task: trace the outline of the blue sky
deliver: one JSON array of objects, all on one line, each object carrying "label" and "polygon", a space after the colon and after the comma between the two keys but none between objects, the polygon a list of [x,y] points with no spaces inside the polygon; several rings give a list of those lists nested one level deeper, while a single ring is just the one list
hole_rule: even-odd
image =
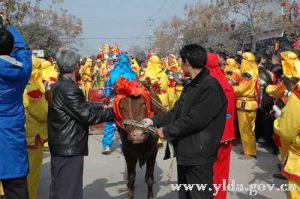
[{"label": "blue sky", "polygon": [[[184,16],[184,4],[191,4],[197,2],[197,0],[64,0],[64,2],[61,6],[66,9],[71,13],[81,18],[83,23],[83,33],[81,37],[86,39],[82,40],[84,46],[80,48],[81,53],[85,55],[94,54],[97,52],[102,43],[112,43],[117,42],[122,49],[127,50],[130,46],[135,45],[145,46],[149,40],[147,37],[151,36],[155,26],[159,25],[164,20],[169,19],[175,15],[180,16]],[[149,18],[153,19],[153,23],[152,27],[149,26]],[[44,2],[46,3],[51,1],[49,0]]]}]

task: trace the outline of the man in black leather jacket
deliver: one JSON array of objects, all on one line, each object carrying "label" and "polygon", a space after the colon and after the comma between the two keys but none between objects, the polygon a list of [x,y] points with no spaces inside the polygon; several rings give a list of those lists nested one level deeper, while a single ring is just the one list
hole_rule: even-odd
[{"label": "man in black leather jacket", "polygon": [[83,175],[83,162],[84,156],[88,155],[88,130],[90,125],[108,121],[113,121],[114,117],[112,108],[105,108],[100,104],[86,102],[82,90],[76,85],[76,77],[79,71],[79,57],[77,53],[71,50],[60,50],[57,55],[57,62],[60,72],[60,76],[52,89],[49,101],[48,120],[48,131],[49,147],[51,155],[51,174],[52,180],[50,190],[50,199],[82,199],[83,197],[82,183]]},{"label": "man in black leather jacket", "polygon": [[[158,115],[151,119],[143,119],[147,126],[152,125],[160,127],[157,131],[158,136],[165,139],[169,142],[173,144],[177,161],[178,184],[197,184],[206,186],[205,190],[198,191],[196,186],[190,191],[185,191],[183,185],[179,191],[179,199],[209,199],[213,198],[212,186],[213,180],[213,175],[212,170],[214,161],[216,160],[218,147],[224,130],[226,118],[227,101],[223,91],[217,80],[210,76],[207,68],[205,67],[207,59],[206,50],[200,46],[195,44],[185,46],[179,53],[183,61],[182,68],[186,75],[191,77],[190,81],[186,82],[182,94],[172,110],[163,115]],[[167,146],[165,158],[169,158],[171,153]]]}]

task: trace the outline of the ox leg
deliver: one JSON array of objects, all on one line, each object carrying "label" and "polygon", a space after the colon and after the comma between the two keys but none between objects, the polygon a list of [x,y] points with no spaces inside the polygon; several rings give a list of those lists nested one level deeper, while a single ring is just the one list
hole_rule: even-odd
[{"label": "ox leg", "polygon": [[133,199],[134,197],[134,188],[136,172],[136,168],[137,158],[129,155],[129,154],[125,152],[126,153],[124,153],[127,166],[127,178],[128,182],[127,183],[128,193],[128,197],[129,199]]},{"label": "ox leg", "polygon": [[146,171],[145,180],[147,184],[148,188],[148,197],[146,198],[150,199],[154,198],[153,190],[154,178],[154,171],[156,156],[157,152],[153,154],[146,162]]}]

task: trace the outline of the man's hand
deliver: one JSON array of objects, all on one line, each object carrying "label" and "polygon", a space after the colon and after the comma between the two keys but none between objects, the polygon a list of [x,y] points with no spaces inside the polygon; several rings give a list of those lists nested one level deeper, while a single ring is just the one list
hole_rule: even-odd
[{"label": "man's hand", "polygon": [[158,129],[157,129],[155,133],[157,134],[159,138],[164,139],[163,128],[162,127]]},{"label": "man's hand", "polygon": [[148,128],[149,126],[153,126],[153,122],[150,118],[146,118],[142,120],[144,122],[145,128]]},{"label": "man's hand", "polygon": [[53,81],[49,81],[51,82],[46,81],[45,80],[44,85],[46,91],[50,91],[55,84],[57,82]]}]

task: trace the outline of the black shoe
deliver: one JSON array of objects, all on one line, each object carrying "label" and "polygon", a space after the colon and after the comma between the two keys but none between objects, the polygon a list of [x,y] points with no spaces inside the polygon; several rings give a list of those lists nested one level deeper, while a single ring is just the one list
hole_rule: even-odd
[{"label": "black shoe", "polygon": [[286,177],[285,177],[279,173],[275,174],[273,174],[273,177],[278,179],[285,180],[286,180]]}]

